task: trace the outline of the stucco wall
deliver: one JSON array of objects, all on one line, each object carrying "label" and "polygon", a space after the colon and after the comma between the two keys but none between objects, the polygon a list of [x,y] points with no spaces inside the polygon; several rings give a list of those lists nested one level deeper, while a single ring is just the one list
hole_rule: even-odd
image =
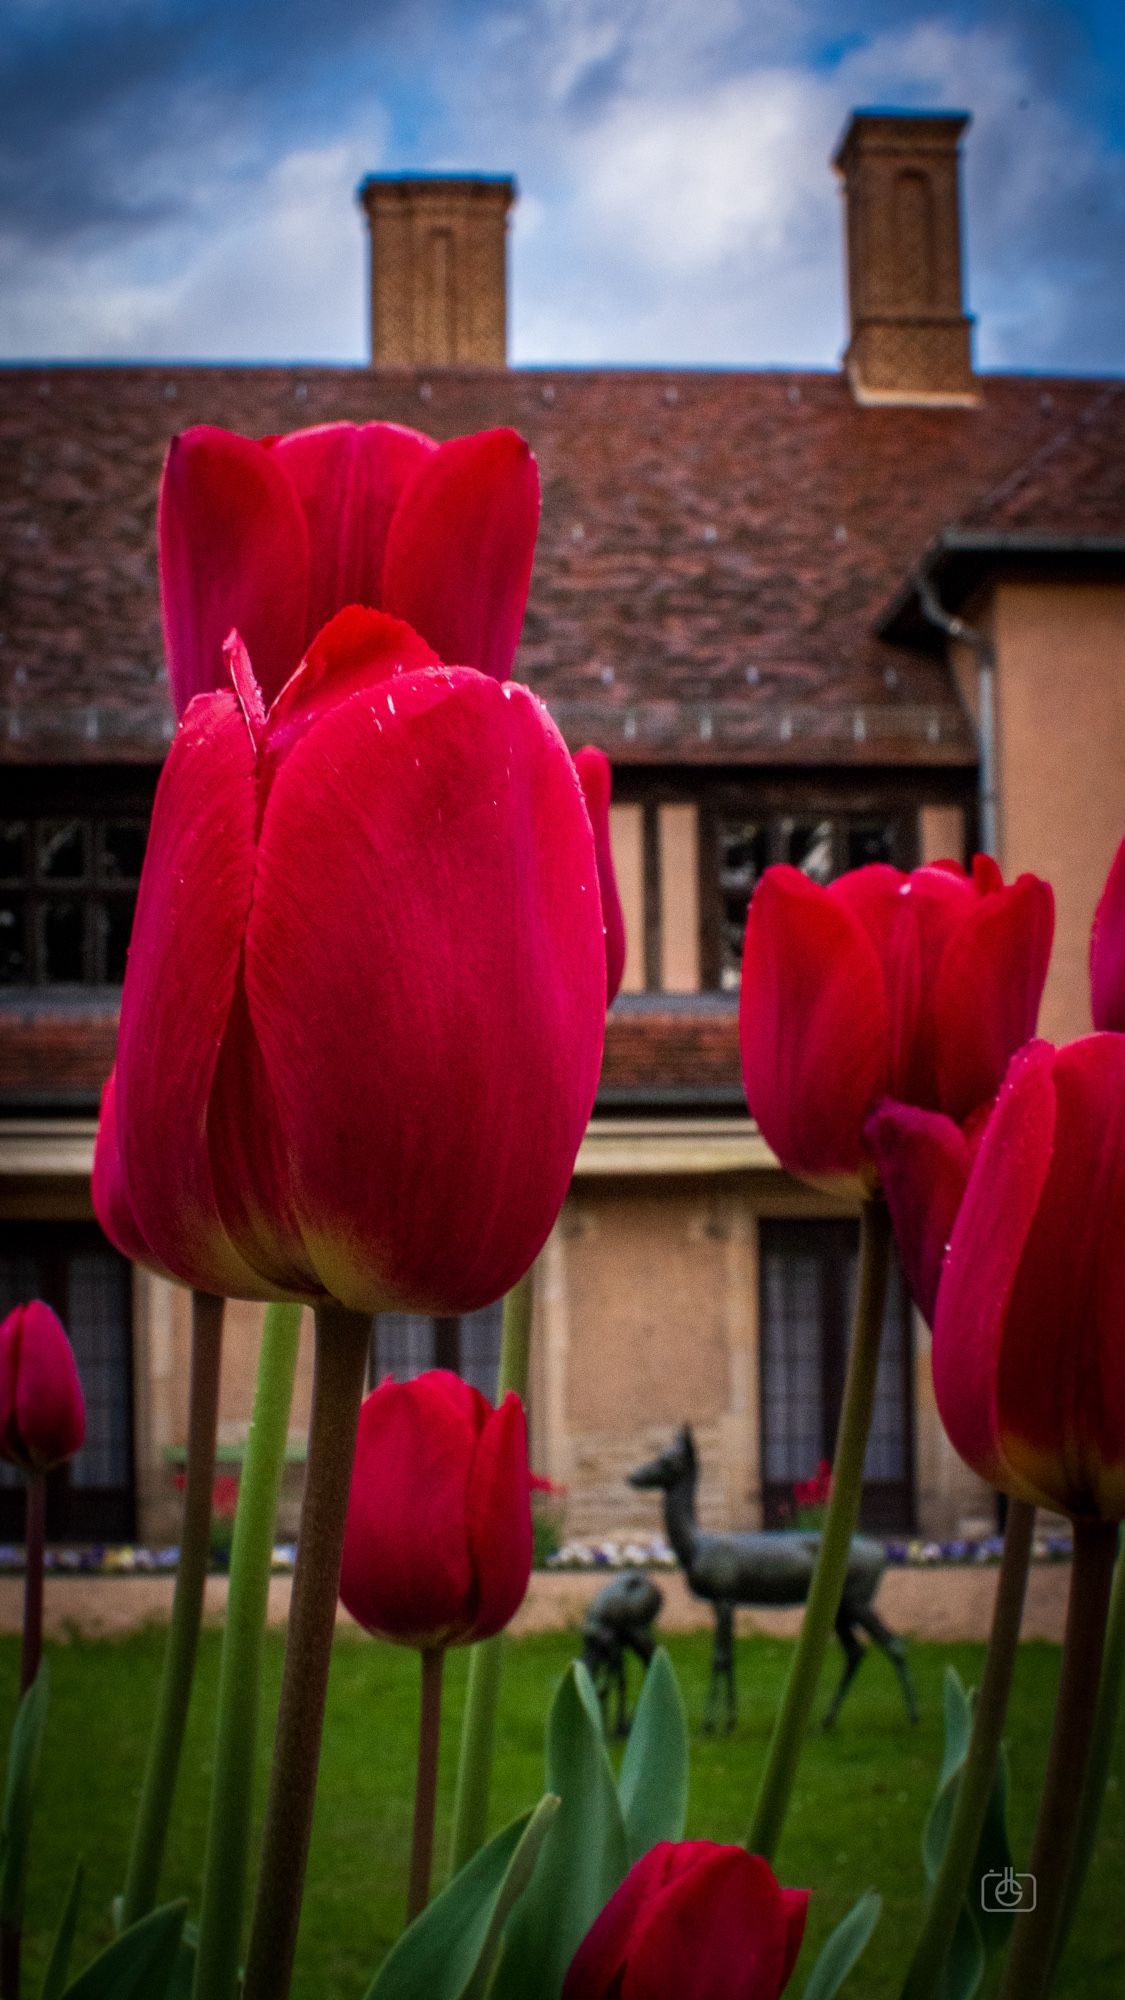
[{"label": "stucco wall", "polygon": [[997,651],[997,743],[1001,809],[1001,856],[1006,875],[1032,869],[1053,881],[1057,903],[1056,941],[1040,1021],[1042,1034],[1061,1041],[1090,1031],[1087,956],[1091,921],[1102,884],[1125,829],[1125,584],[1004,583],[996,586],[991,607],[991,625]]}]

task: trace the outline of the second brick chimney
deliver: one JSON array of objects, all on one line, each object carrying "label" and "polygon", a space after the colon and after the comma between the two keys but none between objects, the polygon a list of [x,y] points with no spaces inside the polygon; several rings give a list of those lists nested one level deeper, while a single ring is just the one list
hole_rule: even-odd
[{"label": "second brick chimney", "polygon": [[858,402],[963,403],[975,400],[970,345],[971,321],[963,310],[959,171],[961,136],[969,121],[966,114],[857,111],[851,117],[832,161],[844,185],[850,336],[843,363]]},{"label": "second brick chimney", "polygon": [[514,179],[498,176],[372,175],[361,184],[357,195],[366,213],[371,237],[371,358],[374,366],[437,368],[456,365],[501,368],[507,363],[507,218],[516,194]]}]

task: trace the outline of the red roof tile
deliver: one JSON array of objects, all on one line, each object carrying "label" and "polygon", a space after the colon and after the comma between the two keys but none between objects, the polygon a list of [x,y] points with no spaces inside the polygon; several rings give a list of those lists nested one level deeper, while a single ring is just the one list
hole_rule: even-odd
[{"label": "red roof tile", "polygon": [[1104,476],[1078,479],[1084,517],[1120,510],[1125,407],[1098,382],[984,378],[976,408],[858,408],[840,375],[808,372],[552,371],[377,373],[366,368],[86,367],[0,369],[0,758],[159,758],[167,739],[154,554],[154,504],[163,450],[172,431],[202,420],[257,434],[343,418],[391,417],[445,435],[510,421],[532,440],[544,478],[544,521],[519,670],[550,704],[572,744],[596,737],[618,761],[965,764],[974,758],[968,726],[943,663],[925,651],[894,648],[872,635],[877,614],[929,542],[1021,466],[1039,466],[1019,488],[1031,515],[1074,520],[1075,478],[1051,441],[1088,419],[1084,448]]}]

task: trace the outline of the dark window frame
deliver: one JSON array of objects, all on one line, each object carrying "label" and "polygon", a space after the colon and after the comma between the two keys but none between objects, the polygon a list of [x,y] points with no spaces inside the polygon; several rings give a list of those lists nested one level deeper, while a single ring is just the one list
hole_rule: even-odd
[{"label": "dark window frame", "polygon": [[[9,964],[6,938],[0,935],[0,992],[70,995],[119,990],[159,771],[149,766],[100,765],[73,767],[4,767],[0,830],[24,828],[19,866],[0,876],[0,916],[15,953],[15,965]],[[51,874],[42,860],[50,828],[78,830],[82,865],[70,873]],[[113,828],[130,834],[140,849],[135,873],[116,873],[109,860]],[[53,915],[58,927],[51,943],[50,923]]]},{"label": "dark window frame", "polygon": [[503,1300],[475,1312],[458,1315],[379,1314],[373,1318],[369,1362],[369,1382],[373,1387],[389,1375],[402,1382],[434,1368],[444,1368],[470,1381],[492,1401],[496,1400],[502,1330]]}]

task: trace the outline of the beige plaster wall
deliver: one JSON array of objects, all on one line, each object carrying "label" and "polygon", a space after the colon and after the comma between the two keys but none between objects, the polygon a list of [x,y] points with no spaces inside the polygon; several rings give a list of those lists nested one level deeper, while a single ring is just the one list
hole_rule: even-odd
[{"label": "beige plaster wall", "polygon": [[1087,955],[1091,921],[1109,865],[1125,830],[1125,583],[1001,583],[995,588],[991,621],[997,652],[997,741],[1001,810],[1001,860],[1007,875],[1030,869],[1053,881],[1057,906],[1056,940],[1040,1021],[1041,1032],[1052,1040],[1065,1040],[1089,1031]]}]

